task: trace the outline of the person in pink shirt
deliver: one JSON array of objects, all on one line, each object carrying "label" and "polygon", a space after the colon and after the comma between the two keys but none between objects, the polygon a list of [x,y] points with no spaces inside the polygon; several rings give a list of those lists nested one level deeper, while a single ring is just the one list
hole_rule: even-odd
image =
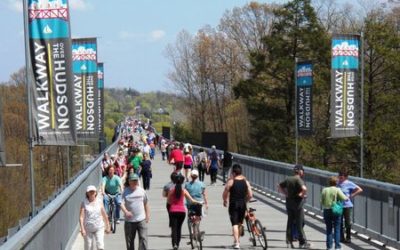
[{"label": "person in pink shirt", "polygon": [[184,154],[184,174],[186,181],[189,181],[189,176],[191,168],[192,170],[193,159],[192,155],[190,151],[185,149]]},{"label": "person in pink shirt", "polygon": [[172,245],[174,250],[177,250],[180,244],[181,236],[182,225],[186,215],[186,210],[184,202],[184,198],[188,199],[192,203],[198,204],[198,202],[191,197],[187,190],[183,189],[182,185],[185,179],[182,175],[176,175],[175,183],[175,187],[171,188],[168,194],[168,204],[170,204],[169,211],[170,217]]}]

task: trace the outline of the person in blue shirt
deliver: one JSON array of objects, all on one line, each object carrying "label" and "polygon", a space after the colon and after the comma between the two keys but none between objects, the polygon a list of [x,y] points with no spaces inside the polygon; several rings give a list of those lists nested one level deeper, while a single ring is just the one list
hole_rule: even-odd
[{"label": "person in blue shirt", "polygon": [[[203,202],[206,209],[208,208],[208,202],[207,197],[206,188],[204,183],[198,180],[199,173],[198,170],[192,170],[191,173],[191,177],[192,181],[186,182],[185,187],[185,188],[193,199],[200,202]],[[200,216],[202,215],[201,206],[197,205],[199,204],[194,205],[190,203],[191,202],[187,200],[187,206],[189,211],[193,211],[195,215]]]},{"label": "person in blue shirt", "polygon": [[[343,202],[343,213],[341,221],[341,241],[346,243],[350,243],[351,241],[351,215],[353,207],[352,198],[359,194],[363,191],[360,187],[353,182],[349,180],[348,179],[348,172],[345,170],[340,170],[338,176],[338,182],[337,187],[341,189],[341,191],[349,198]],[[346,237],[344,237],[344,229],[345,227]]]}]

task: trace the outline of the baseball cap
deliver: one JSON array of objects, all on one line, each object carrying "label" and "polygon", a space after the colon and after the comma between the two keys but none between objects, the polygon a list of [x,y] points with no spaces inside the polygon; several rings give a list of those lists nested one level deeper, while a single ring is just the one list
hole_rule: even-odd
[{"label": "baseball cap", "polygon": [[297,164],[295,165],[293,170],[296,171],[300,171],[300,170],[304,171],[303,165],[299,164]]},{"label": "baseball cap", "polygon": [[216,146],[214,145],[211,146],[212,149],[216,149]]},{"label": "baseball cap", "polygon": [[97,191],[96,187],[94,185],[90,185],[88,186],[87,187],[86,192],[95,191]]},{"label": "baseball cap", "polygon": [[129,176],[128,180],[139,180],[139,176],[137,174],[131,173]]},{"label": "baseball cap", "polygon": [[194,176],[199,176],[199,174],[198,170],[195,169],[191,171],[191,175]]}]

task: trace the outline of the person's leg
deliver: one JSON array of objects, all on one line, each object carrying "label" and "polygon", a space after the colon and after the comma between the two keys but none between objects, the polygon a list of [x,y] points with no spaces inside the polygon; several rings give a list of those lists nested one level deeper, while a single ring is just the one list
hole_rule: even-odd
[{"label": "person's leg", "polygon": [[182,226],[185,219],[186,213],[179,213],[178,218],[177,236],[177,246],[179,247],[181,239],[181,236]]},{"label": "person's leg", "polygon": [[344,208],[343,215],[344,216],[345,232],[346,233],[345,240],[346,242],[350,242],[351,240],[351,216],[352,208]]},{"label": "person's leg", "polygon": [[177,237],[178,221],[178,217],[177,213],[172,212],[171,214],[170,212],[170,217],[171,235],[172,245],[173,247],[177,246],[177,241],[178,235]]},{"label": "person's leg", "polygon": [[105,210],[107,215],[109,214],[109,201],[110,203],[108,195],[104,194],[103,198],[103,202]]},{"label": "person's leg", "polygon": [[88,232],[86,232],[86,236],[84,238],[84,250],[90,250],[92,249],[93,241],[92,234]]},{"label": "person's leg", "polygon": [[291,208],[288,201],[286,201],[286,207],[288,219],[287,219],[286,236],[287,241],[289,241],[291,243],[293,241],[292,236],[292,226],[294,222],[294,215],[293,208]]},{"label": "person's leg", "polygon": [[145,220],[144,220],[138,223],[139,246],[139,250],[147,250],[148,246],[148,229],[147,224]]},{"label": "person's leg", "polygon": [[341,218],[341,216],[333,216],[333,220],[334,234],[335,245],[335,249],[341,249],[340,236]]},{"label": "person's leg", "polygon": [[304,220],[304,210],[302,206],[301,205],[300,209],[297,209],[295,215],[295,222],[297,230],[299,237],[299,241],[300,245],[304,245],[306,242],[307,241],[305,233],[303,228]]},{"label": "person's leg", "polygon": [[116,218],[119,219],[120,219],[120,209],[121,211],[120,207],[122,202],[122,199],[121,194],[119,194],[115,196],[116,210]]},{"label": "person's leg", "polygon": [[134,250],[134,242],[135,236],[133,230],[133,222],[125,222],[124,227],[125,236],[126,246],[127,250]]},{"label": "person's leg", "polygon": [[333,242],[332,235],[332,225],[333,227],[332,221],[333,223],[332,219],[331,210],[325,209],[323,211],[323,215],[326,227],[326,245],[327,249],[332,249],[332,240]]},{"label": "person's leg", "polygon": [[104,250],[104,228],[105,227],[101,228],[94,233],[94,237],[96,241],[97,249],[98,250]]}]

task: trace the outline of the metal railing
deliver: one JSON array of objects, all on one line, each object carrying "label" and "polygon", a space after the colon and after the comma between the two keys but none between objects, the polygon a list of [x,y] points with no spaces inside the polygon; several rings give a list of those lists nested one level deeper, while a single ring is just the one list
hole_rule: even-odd
[{"label": "metal railing", "polygon": [[[78,226],[80,205],[84,197],[87,185],[94,185],[99,186],[101,179],[102,173],[99,165],[102,159],[102,154],[75,176],[72,182],[53,197],[49,199],[49,203],[43,206],[36,216],[30,219],[28,218],[22,219],[19,226],[9,229],[9,233],[5,240],[4,244],[0,245],[0,249],[30,249],[34,250],[39,249],[69,249],[72,244],[74,239],[73,235],[77,234]],[[107,152],[115,152],[118,145],[116,141],[105,150]]]},{"label": "metal railing", "polygon": [[[365,235],[364,238],[376,240],[388,246],[400,249],[400,186],[382,182],[354,177],[348,178],[363,189],[362,193],[355,197],[354,201],[354,207],[352,216],[353,220],[353,224],[352,228],[359,234]],[[241,165],[245,176],[256,188],[284,199],[284,196],[277,191],[277,185],[287,177],[293,175],[293,164],[289,164],[236,154],[233,154],[233,163],[237,163]],[[320,203],[321,193],[322,189],[327,186],[328,177],[338,174],[336,173],[305,167],[305,181],[307,188],[307,197],[305,207],[308,210],[318,215],[322,216],[322,208]]]}]

